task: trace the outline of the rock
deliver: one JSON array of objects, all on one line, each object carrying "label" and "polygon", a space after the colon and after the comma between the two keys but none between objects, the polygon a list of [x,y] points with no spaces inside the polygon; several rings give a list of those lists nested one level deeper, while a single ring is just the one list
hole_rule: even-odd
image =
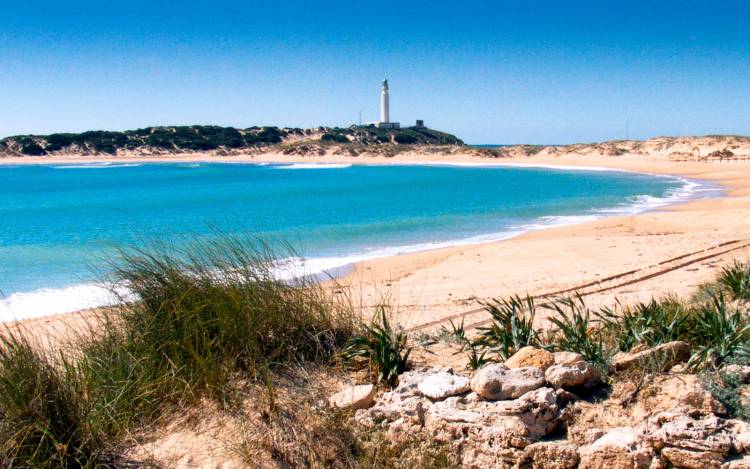
[{"label": "rock", "polygon": [[585,361],[585,358],[580,354],[575,352],[563,351],[553,353],[553,355],[555,360],[554,365],[568,365],[576,363]]},{"label": "rock", "polygon": [[729,375],[738,379],[742,383],[746,384],[750,383],[750,366],[744,366],[735,364],[731,364],[723,367],[721,370],[725,375]]},{"label": "rock", "polygon": [[725,460],[722,455],[708,451],[695,452],[677,448],[668,447],[662,450],[661,455],[674,466],[672,467],[690,469],[719,469]]},{"label": "rock", "polygon": [[550,441],[534,443],[526,447],[522,456],[518,463],[518,467],[525,467],[529,466],[535,469],[575,469],[578,465],[580,459],[578,453],[578,447],[565,441]]},{"label": "rock", "polygon": [[373,400],[375,395],[375,386],[371,384],[350,386],[329,397],[329,402],[332,407],[343,409],[349,409],[353,410],[362,409],[369,407]]},{"label": "rock", "polygon": [[732,419],[725,421],[725,430],[731,435],[732,441],[732,450],[737,453],[750,453],[750,423],[740,420]]},{"label": "rock", "polygon": [[649,429],[645,439],[650,445],[658,450],[670,447],[696,452],[710,452],[725,456],[732,450],[732,439],[725,431],[725,426],[722,420],[712,415],[698,419],[676,412],[663,412],[653,417],[647,422]]},{"label": "rock", "polygon": [[556,388],[566,388],[593,387],[601,382],[601,376],[597,368],[593,365],[584,361],[580,361],[569,364],[554,365],[547,369],[545,373],[545,378],[548,384]]},{"label": "rock", "polygon": [[564,405],[569,403],[574,402],[579,400],[579,396],[571,392],[561,388],[557,388],[555,392],[556,393],[557,401],[559,405]]},{"label": "rock", "polygon": [[695,411],[723,415],[726,411],[725,407],[707,391],[696,375],[669,375],[655,376],[649,393],[643,394],[636,406],[645,417],[666,411],[675,411],[680,410],[683,414]]},{"label": "rock", "polygon": [[510,369],[502,364],[491,364],[480,369],[471,381],[471,389],[484,399],[495,400],[504,400],[517,398],[528,392],[544,386],[544,375],[542,371],[536,368],[527,367]]},{"label": "rock", "polygon": [[727,462],[720,467],[723,469],[750,469],[750,456],[746,455],[744,457]]},{"label": "rock", "polygon": [[517,352],[503,363],[509,368],[514,368],[531,367],[538,368],[544,371],[551,366],[555,364],[555,356],[550,352],[543,349],[530,346],[526,346],[517,351]]},{"label": "rock", "polygon": [[623,352],[618,353],[613,357],[612,364],[615,370],[621,371],[640,366],[641,367],[653,364],[657,365],[660,370],[667,370],[680,363],[687,361],[690,356],[690,345],[681,341],[674,341],[640,351],[627,353]]},{"label": "rock", "polygon": [[433,400],[441,400],[451,396],[464,393],[470,391],[470,382],[469,378],[462,376],[453,374],[446,371],[441,371],[428,376],[418,384],[418,390],[425,396]]},{"label": "rock", "polygon": [[579,448],[580,462],[579,469],[648,469],[652,460],[652,455],[650,451],[639,446],[641,435],[635,429],[627,427],[619,427],[611,430],[592,444]]},{"label": "rock", "polygon": [[356,413],[355,418],[359,423],[371,426],[377,423],[384,422],[389,423],[399,420],[402,426],[411,426],[417,430],[424,424],[424,413],[431,403],[429,399],[424,397],[418,389],[418,384],[428,376],[442,370],[435,370],[424,368],[406,372],[399,376],[399,385],[391,391],[384,393],[373,406],[365,410],[361,410]]}]

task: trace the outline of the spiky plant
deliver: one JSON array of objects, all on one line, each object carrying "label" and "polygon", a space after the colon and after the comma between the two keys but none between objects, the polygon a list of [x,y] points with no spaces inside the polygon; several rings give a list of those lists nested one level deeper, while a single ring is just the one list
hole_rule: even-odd
[{"label": "spiky plant", "polygon": [[556,328],[550,332],[548,345],[555,350],[577,352],[584,356],[586,360],[604,368],[609,366],[609,354],[605,348],[603,340],[603,335],[595,323],[592,313],[585,303],[581,295],[577,293],[571,297],[560,298],[544,306],[554,313],[550,320]]},{"label": "spiky plant", "polygon": [[718,277],[718,281],[724,288],[730,292],[735,299],[742,300],[750,300],[750,264],[735,260],[732,265],[724,267]]},{"label": "spiky plant", "polygon": [[750,325],[739,309],[731,307],[726,301],[723,294],[713,296],[712,301],[700,306],[694,320],[692,335],[692,341],[695,351],[688,362],[688,367],[695,370],[717,368],[729,360],[739,360],[746,361],[750,360]]},{"label": "spiky plant", "polygon": [[666,297],[660,300],[653,299],[647,303],[638,303],[632,307],[628,306],[620,310],[616,309],[604,308],[595,314],[602,324],[603,328],[614,339],[620,351],[627,351],[639,344],[654,346],[667,342],[684,338],[687,332],[690,316],[686,308],[676,297]]},{"label": "spiky plant", "polygon": [[402,329],[391,325],[385,307],[380,307],[372,324],[363,326],[363,331],[350,339],[341,354],[344,361],[355,366],[359,366],[368,368],[378,383],[382,382],[393,387],[397,382],[399,374],[407,370],[409,356],[412,348],[407,345],[408,337],[407,333]]},{"label": "spiky plant", "polygon": [[492,323],[488,326],[478,328],[478,336],[473,345],[488,349],[504,358],[507,358],[524,346],[539,345],[539,332],[534,327],[534,321],[536,309],[533,297],[527,295],[524,299],[516,295],[505,299],[496,299],[482,303],[485,310],[490,314]]}]

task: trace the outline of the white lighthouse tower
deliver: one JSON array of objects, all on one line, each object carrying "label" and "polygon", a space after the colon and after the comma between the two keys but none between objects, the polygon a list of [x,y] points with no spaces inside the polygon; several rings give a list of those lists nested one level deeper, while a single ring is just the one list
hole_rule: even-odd
[{"label": "white lighthouse tower", "polygon": [[381,96],[381,105],[380,122],[386,124],[390,122],[389,115],[389,91],[387,78],[382,81]]},{"label": "white lighthouse tower", "polygon": [[383,80],[381,90],[380,115],[380,120],[377,124],[378,128],[396,129],[400,128],[400,123],[390,122],[389,107],[389,87],[387,78]]}]

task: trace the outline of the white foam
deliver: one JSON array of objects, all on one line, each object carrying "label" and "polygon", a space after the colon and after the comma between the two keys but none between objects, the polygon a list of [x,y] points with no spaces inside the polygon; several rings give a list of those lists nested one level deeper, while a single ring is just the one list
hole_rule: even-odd
[{"label": "white foam", "polygon": [[96,284],[81,284],[65,288],[57,289],[46,288],[30,292],[12,294],[6,298],[0,299],[0,322],[4,322],[17,320],[72,312],[95,307],[106,306],[115,304],[116,299],[108,289]]},{"label": "white foam", "polygon": [[54,169],[109,169],[114,168],[135,167],[142,166],[142,163],[118,163],[120,164],[112,163],[88,163],[86,164],[80,164],[60,165],[51,167]]},{"label": "white foam", "polygon": [[335,169],[348,168],[352,166],[351,164],[325,163],[294,163],[296,164],[274,166],[275,169],[284,169],[288,170],[297,169]]}]

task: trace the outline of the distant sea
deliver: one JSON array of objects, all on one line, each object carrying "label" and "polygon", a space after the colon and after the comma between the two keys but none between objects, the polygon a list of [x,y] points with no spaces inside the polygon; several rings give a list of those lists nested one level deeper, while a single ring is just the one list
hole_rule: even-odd
[{"label": "distant sea", "polygon": [[212,237],[217,232],[257,235],[279,245],[283,241],[291,243],[307,261],[291,263],[305,273],[338,273],[356,261],[440,247],[504,239],[531,230],[586,221],[610,215],[642,212],[688,199],[716,195],[719,188],[695,181],[606,170],[437,165],[356,166],[338,164],[112,163],[98,164],[0,165],[0,321],[71,311],[100,305],[107,300],[94,282],[118,247],[136,245],[154,237],[179,243],[192,237]]}]

